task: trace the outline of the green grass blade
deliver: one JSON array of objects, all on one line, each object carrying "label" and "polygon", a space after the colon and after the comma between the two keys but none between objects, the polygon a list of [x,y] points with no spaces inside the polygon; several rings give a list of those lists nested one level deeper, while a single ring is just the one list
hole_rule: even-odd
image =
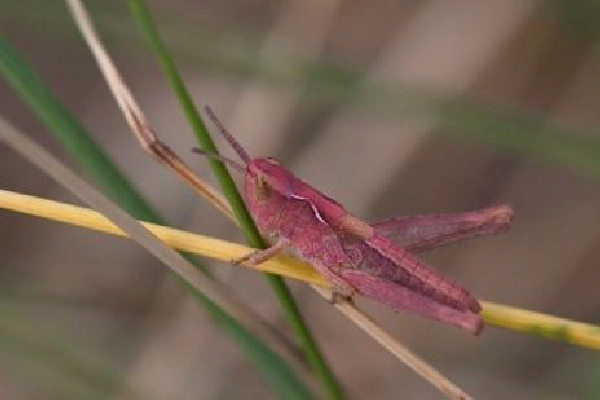
[{"label": "green grass blade", "polygon": [[[153,50],[156,54],[177,96],[198,141],[205,150],[214,153],[218,152],[205,125],[200,116],[176,66],[161,38],[144,1],[140,0],[130,0],[129,3],[132,11]],[[311,365],[320,378],[331,399],[340,399],[344,398],[343,392],[333,373],[327,364],[324,357],[306,323],[284,280],[278,276],[266,274],[298,338]],[[218,180],[220,185],[232,208],[237,219],[240,223],[248,241],[254,247],[265,248],[266,244],[259,233],[234,182],[225,166],[219,160],[209,159],[210,164]]]},{"label": "green grass blade", "polygon": [[[136,190],[119,171],[104,152],[97,146],[83,127],[53,95],[33,71],[22,59],[16,50],[6,37],[0,35],[0,71],[8,82],[25,102],[26,101],[48,128],[63,144],[89,175],[121,206],[134,216],[152,222],[163,222]],[[223,329],[230,333],[237,342],[245,351],[249,358],[254,361],[274,390],[281,396],[287,398],[310,398],[314,397],[292,370],[289,365],[276,354],[271,351],[267,345],[252,335],[227,314],[196,291],[191,292],[200,299]]]}]

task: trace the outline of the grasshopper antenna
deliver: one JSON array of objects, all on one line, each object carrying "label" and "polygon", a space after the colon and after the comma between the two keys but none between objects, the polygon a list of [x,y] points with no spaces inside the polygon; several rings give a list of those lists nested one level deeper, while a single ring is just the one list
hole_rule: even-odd
[{"label": "grasshopper antenna", "polygon": [[228,131],[224,127],[213,111],[208,105],[204,105],[204,109],[206,113],[212,122],[234,150],[242,160],[245,164],[249,164],[252,159],[246,151]]},{"label": "grasshopper antenna", "polygon": [[218,160],[233,168],[239,172],[243,174],[245,171],[245,167],[241,164],[227,157],[207,151],[203,149],[199,148],[193,148],[192,150],[193,152],[213,159]]}]

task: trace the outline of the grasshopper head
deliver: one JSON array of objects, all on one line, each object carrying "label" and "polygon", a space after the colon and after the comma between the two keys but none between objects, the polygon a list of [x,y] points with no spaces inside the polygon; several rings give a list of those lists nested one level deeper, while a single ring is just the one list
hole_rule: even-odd
[{"label": "grasshopper head", "polygon": [[264,158],[257,158],[247,165],[246,172],[246,182],[256,187],[261,198],[266,198],[271,190],[285,196],[293,194],[293,184],[297,179],[288,169],[284,167],[275,159],[270,157]]}]

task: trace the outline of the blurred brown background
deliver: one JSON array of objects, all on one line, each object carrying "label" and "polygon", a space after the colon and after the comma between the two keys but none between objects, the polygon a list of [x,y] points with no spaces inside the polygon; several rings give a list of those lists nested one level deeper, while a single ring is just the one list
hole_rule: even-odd
[{"label": "blurred brown background", "polygon": [[[395,113],[395,99],[333,98],[320,87],[295,79],[298,62],[342,65],[355,73],[355,88],[388,81],[446,98],[469,99],[485,119],[488,111],[507,110],[534,117],[538,128],[566,127],[575,138],[598,140],[600,95],[600,60],[594,28],[598,9],[594,2],[478,1],[351,1],[325,0],[259,1],[153,1],[149,3],[198,103],[208,102],[253,155],[275,155],[302,177],[368,220],[403,214],[463,211],[508,201],[517,210],[514,228],[500,237],[476,239],[426,256],[440,270],[456,277],[484,299],[595,323],[599,316],[600,193],[598,172],[533,151],[517,152],[517,146],[499,146],[459,117],[453,127],[447,118],[414,106],[404,114]],[[157,262],[130,242],[4,211],[0,213],[0,255],[5,306],[102,357],[147,399],[214,399],[269,398],[272,394],[235,344],[213,324],[205,312]],[[231,224],[138,148],[61,1],[24,0],[19,3],[0,1],[0,27],[47,82],[174,226],[241,242],[243,237]],[[596,398],[599,361],[594,352],[532,336],[490,328],[477,340],[452,328],[411,316],[397,315],[367,301],[359,301],[382,325],[479,399],[565,399]],[[303,284],[289,282],[314,333],[352,399],[435,399],[439,394],[362,333]],[[107,45],[160,136],[205,177],[212,176],[204,160],[191,154],[194,138],[163,75],[122,1],[89,2]],[[0,147],[0,188],[77,203],[76,199],[8,149]],[[214,271],[284,333],[290,330],[265,279],[256,273],[218,264]],[[34,369],[8,354],[0,364],[0,398],[15,399],[55,398],[51,389],[36,382]],[[0,81],[1,113],[69,163],[74,164],[5,82]],[[516,134],[544,145],[544,131],[532,139],[532,127],[524,123]]]}]

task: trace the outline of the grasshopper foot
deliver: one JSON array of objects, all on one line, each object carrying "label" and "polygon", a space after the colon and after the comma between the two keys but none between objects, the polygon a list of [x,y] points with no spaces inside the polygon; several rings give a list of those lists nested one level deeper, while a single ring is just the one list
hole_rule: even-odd
[{"label": "grasshopper foot", "polygon": [[243,257],[231,260],[234,265],[239,265],[246,262],[249,267],[254,267],[262,263],[275,256],[285,249],[289,246],[289,242],[280,238],[275,244],[268,248],[264,249],[256,250],[247,254]]},{"label": "grasshopper foot", "polygon": [[262,251],[258,250],[249,253],[241,257],[230,260],[230,262],[234,265],[238,266],[248,261],[249,261],[250,266],[254,266],[258,264],[253,260],[257,254],[261,252]]},{"label": "grasshopper foot", "polygon": [[331,296],[328,300],[330,304],[334,305],[340,303],[348,303],[353,304],[353,297],[357,292],[357,290],[353,288],[340,288],[334,287],[331,292]]}]

